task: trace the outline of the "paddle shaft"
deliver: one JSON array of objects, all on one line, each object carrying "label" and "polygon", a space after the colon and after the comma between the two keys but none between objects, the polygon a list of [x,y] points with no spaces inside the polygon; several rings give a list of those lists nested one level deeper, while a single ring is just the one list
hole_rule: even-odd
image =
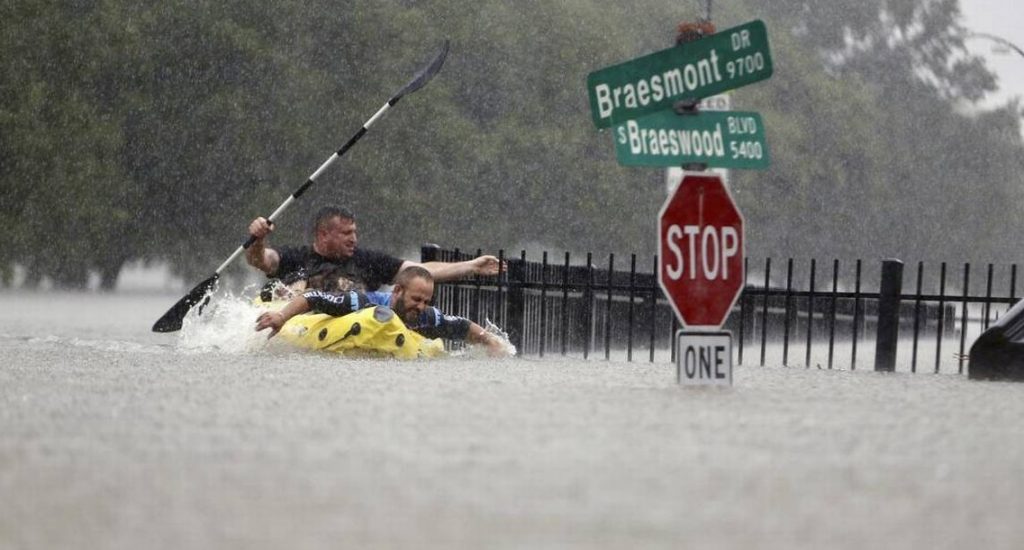
[{"label": "paddle shaft", "polygon": [[[266,219],[272,223],[297,199],[301,197],[316,181],[319,177],[323,173],[351,148],[361,138],[365,135],[370,127],[391,107],[399,101],[400,97],[396,97],[391,99],[386,103],[370,118],[362,126],[345,144],[328,158],[323,164],[276,209]],[[215,270],[215,274],[219,274],[230,265],[256,241],[256,236],[250,235],[248,239],[240,246]]]}]

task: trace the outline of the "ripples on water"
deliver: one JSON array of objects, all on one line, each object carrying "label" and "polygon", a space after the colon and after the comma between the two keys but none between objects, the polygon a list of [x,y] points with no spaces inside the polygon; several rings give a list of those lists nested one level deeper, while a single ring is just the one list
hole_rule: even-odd
[{"label": "ripples on water", "polygon": [[733,389],[680,389],[671,364],[533,357],[500,361],[466,355],[432,362],[358,361],[323,355],[272,352],[252,329],[257,310],[244,299],[225,297],[177,334],[151,334],[149,326],[181,296],[48,294],[0,296],[0,536],[0,547],[276,548],[287,547],[462,547],[951,548],[1021,548],[1024,542],[1024,384],[973,382],[954,374],[888,374],[779,367],[737,367]]}]

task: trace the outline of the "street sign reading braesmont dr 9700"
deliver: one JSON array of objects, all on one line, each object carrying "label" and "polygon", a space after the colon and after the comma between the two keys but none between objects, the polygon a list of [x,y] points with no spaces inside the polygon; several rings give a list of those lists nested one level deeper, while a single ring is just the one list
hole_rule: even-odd
[{"label": "street sign reading braesmont dr 9700", "polygon": [[674,102],[685,99],[699,99],[769,78],[773,71],[766,28],[761,20],[756,21],[725,30],[702,39],[674,47],[590,73],[586,79],[593,121],[598,128],[604,128],[671,107]]}]

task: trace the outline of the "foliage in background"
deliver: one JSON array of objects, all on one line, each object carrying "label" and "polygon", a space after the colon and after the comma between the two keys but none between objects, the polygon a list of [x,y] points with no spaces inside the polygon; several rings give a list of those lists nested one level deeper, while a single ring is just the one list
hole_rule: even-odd
[{"label": "foliage in background", "polygon": [[[699,9],[666,0],[637,6],[613,2],[505,2],[496,0],[266,3],[253,0],[125,3],[97,0],[55,5],[29,0],[0,6],[0,220],[9,237],[0,252],[0,276],[9,281],[12,265],[27,266],[31,282],[45,275],[59,286],[82,287],[92,271],[109,287],[127,260],[166,261],[189,280],[206,275],[244,238],[248,220],[271,211],[432,55],[445,36],[452,40],[452,53],[438,78],[386,116],[282,218],[274,243],[304,239],[310,213],[323,202],[343,203],[358,214],[364,245],[410,256],[424,242],[486,251],[533,249],[653,254],[655,215],[665,195],[661,170],[621,168],[615,162],[611,136],[591,125],[584,91],[587,72],[672,45],[676,21],[697,17]],[[979,115],[971,104],[995,84],[980,60],[966,56],[957,0],[870,1],[842,4],[781,0],[765,11],[757,2],[734,2],[715,9],[719,30],[759,17],[767,21],[777,73],[771,80],[734,92],[734,108],[763,112],[773,157],[769,171],[733,173],[733,186],[748,221],[748,255],[998,261],[1015,255],[1024,184],[1019,105]]]}]

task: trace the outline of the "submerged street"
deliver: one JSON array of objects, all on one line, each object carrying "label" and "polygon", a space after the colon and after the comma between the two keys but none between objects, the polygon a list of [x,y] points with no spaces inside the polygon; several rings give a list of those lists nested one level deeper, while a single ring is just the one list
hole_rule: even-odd
[{"label": "submerged street", "polygon": [[[167,305],[166,295],[4,294],[0,325],[0,494],[0,548],[86,547],[93,548],[525,547],[906,548],[1018,548],[1024,540],[1018,512],[1024,507],[1024,401],[1020,384],[970,382],[963,376],[739,366],[731,390],[678,388],[673,364],[532,357],[497,361],[466,356],[428,362],[361,361],[264,349],[215,350],[184,341],[203,332],[184,330],[182,336],[152,334],[147,323]],[[60,304],[71,305],[67,315],[53,315]]]}]

